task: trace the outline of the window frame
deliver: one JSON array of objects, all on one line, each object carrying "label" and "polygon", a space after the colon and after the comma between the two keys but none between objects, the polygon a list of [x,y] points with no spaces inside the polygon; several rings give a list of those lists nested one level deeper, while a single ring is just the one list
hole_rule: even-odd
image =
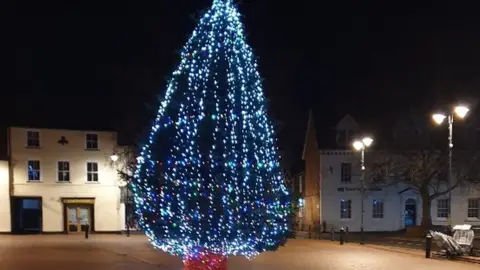
[{"label": "window frame", "polygon": [[[350,199],[341,199],[340,202],[340,218],[341,220],[345,220],[352,219],[352,200]],[[348,213],[346,214],[348,215],[344,216],[344,212]],[[346,208],[344,209],[344,206],[346,206]]]},{"label": "window frame", "polygon": [[[57,178],[56,182],[59,183],[70,183],[71,181],[70,167],[70,163],[69,161],[61,160],[59,161],[57,161]],[[66,173],[64,172],[68,173],[68,180],[61,180],[60,177],[60,173]],[[68,170],[65,170],[64,167],[61,171],[60,167],[60,163],[66,163],[68,167]]]},{"label": "window frame", "polygon": [[[40,160],[36,160],[30,159],[32,160],[27,160],[27,181],[30,182],[41,182],[41,164]],[[31,173],[30,166],[30,162],[37,162],[38,164],[38,169],[31,171],[36,171],[38,176],[38,179],[30,179],[30,171]]]},{"label": "window frame", "polygon": [[[340,171],[340,182],[343,183],[352,183],[352,163],[346,162],[341,162]],[[346,174],[346,173],[343,166],[348,165],[348,177],[344,175]],[[344,180],[347,179],[349,180]],[[347,168],[346,166],[345,168]]]},{"label": "window frame", "polygon": [[385,213],[385,211],[384,200],[379,200],[376,199],[372,200],[372,219],[384,219]]},{"label": "window frame", "polygon": [[[89,132],[87,133],[85,133],[85,150],[94,151],[98,151],[99,149],[99,137],[97,133]],[[96,136],[96,140],[93,140],[89,139],[89,136],[93,136],[92,135]],[[96,144],[96,147],[89,147],[89,143],[94,144]]]},{"label": "window frame", "polygon": [[[436,217],[439,219],[448,219],[450,215],[450,199],[448,198],[444,198],[440,199],[437,199],[437,204],[436,209],[437,207],[437,212]],[[446,206],[441,205],[440,201],[441,203],[446,202]],[[444,216],[444,214],[446,211],[446,216]],[[442,213],[442,215],[439,214]],[[441,206],[443,207],[440,207]],[[440,211],[441,210],[443,211]]]},{"label": "window frame", "polygon": [[[468,198],[467,201],[467,219],[472,220],[479,220],[480,218],[480,198]],[[470,203],[472,201],[476,203],[476,207],[472,207]],[[476,213],[476,216],[470,216],[470,213],[474,212],[473,213],[477,212]]]},{"label": "window frame", "polygon": [[[87,161],[86,164],[86,183],[99,183],[99,167],[98,165],[99,163],[95,161]],[[89,164],[95,164],[96,166],[96,171],[90,171],[89,168]],[[89,176],[92,175],[92,180],[90,180],[89,181]],[[94,175],[96,175],[97,180],[93,180],[94,178]]]},{"label": "window frame", "polygon": [[[40,148],[40,131],[38,130],[28,129],[25,131],[26,139],[26,148]],[[30,145],[29,141],[35,141],[35,139],[31,139],[28,135],[32,133],[36,133],[37,135],[36,142],[37,140],[37,145]]]}]

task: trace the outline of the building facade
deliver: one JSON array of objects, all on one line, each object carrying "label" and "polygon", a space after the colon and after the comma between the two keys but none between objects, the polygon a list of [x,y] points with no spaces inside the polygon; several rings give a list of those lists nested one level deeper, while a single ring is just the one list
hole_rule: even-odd
[{"label": "building facade", "polygon": [[121,195],[118,176],[116,169],[112,167],[109,159],[117,147],[117,136],[116,132],[96,131],[84,131],[41,129],[32,129],[16,127],[10,127],[8,131],[8,156],[9,160],[0,162],[0,232],[25,233],[75,233],[85,231],[86,227],[93,232],[120,232],[124,227],[125,207],[121,202]]},{"label": "building facade", "polygon": [[[345,145],[351,144],[354,135],[359,129],[352,117],[348,116],[341,120],[334,129],[335,138],[334,142],[339,144],[338,149],[327,150],[318,148],[312,116],[310,115],[309,124],[303,157],[305,161],[305,193],[304,224],[323,224],[326,230],[337,229],[348,226],[350,231],[360,231],[362,210],[360,154],[348,149]],[[420,225],[422,218],[422,201],[420,195],[408,188],[409,186],[404,183],[399,183],[392,185],[367,185],[363,196],[364,212],[364,231],[398,231],[410,226]],[[433,200],[431,206],[431,217],[434,225],[444,226],[467,223],[476,226],[480,226],[480,184],[469,184],[460,186],[451,192],[451,205],[448,195],[441,196]],[[365,160],[373,157],[375,151],[365,153]],[[448,221],[449,212],[452,213]]]}]

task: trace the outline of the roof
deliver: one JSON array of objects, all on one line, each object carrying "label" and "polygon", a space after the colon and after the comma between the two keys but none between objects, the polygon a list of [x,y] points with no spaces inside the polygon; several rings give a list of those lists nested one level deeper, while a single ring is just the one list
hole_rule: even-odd
[{"label": "roof", "polygon": [[[318,148],[320,150],[341,150],[337,142],[337,130],[341,129],[348,130],[352,130],[356,132],[360,132],[365,135],[381,138],[382,140],[386,137],[383,131],[382,124],[375,122],[369,124],[367,121],[362,121],[361,124],[350,114],[346,112],[332,112],[327,115],[316,113],[314,109],[310,109],[307,126],[305,134],[304,146],[302,155],[302,159],[304,158],[307,146],[307,139],[310,129],[314,127],[316,136]],[[375,145],[383,144],[383,141],[375,140]]]}]

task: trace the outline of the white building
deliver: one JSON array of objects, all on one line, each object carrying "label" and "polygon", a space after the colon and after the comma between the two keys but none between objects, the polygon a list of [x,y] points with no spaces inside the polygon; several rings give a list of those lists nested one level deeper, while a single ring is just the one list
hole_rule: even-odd
[{"label": "white building", "polygon": [[[323,150],[318,148],[318,142],[312,116],[310,117],[303,157],[305,161],[305,183],[304,194],[305,198],[304,219],[303,224],[326,224],[326,229],[330,230],[332,226],[337,230],[342,227],[348,226],[350,231],[360,231],[361,225],[361,209],[362,199],[360,190],[361,184],[360,154],[347,149],[359,127],[351,116],[347,116],[341,120],[335,128],[333,134],[335,142],[338,146],[338,150]],[[422,204],[421,197],[406,185],[401,183],[387,187],[366,188],[363,201],[364,205],[364,231],[398,231],[410,226],[420,225],[422,218]],[[458,187],[451,192],[451,224],[460,224],[467,223],[480,227],[480,184],[471,184]],[[443,226],[449,225],[448,214],[449,209],[448,195],[434,199],[431,206],[431,213],[433,224]],[[375,154],[366,152],[366,159]]]},{"label": "white building", "polygon": [[117,147],[117,136],[116,132],[96,131],[85,131],[42,129],[32,129],[16,127],[8,128],[8,161],[0,161],[0,232],[11,232],[15,233],[30,232],[53,233],[72,233],[84,231],[87,223],[92,232],[120,232],[124,227],[124,206],[121,202],[118,176],[116,170],[110,165],[109,158],[114,152]]}]

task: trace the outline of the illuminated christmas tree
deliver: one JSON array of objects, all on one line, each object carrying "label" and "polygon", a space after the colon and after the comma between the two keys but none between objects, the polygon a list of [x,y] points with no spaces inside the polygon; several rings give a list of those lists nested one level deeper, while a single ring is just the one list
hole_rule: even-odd
[{"label": "illuminated christmas tree", "polygon": [[277,249],[285,241],[288,230],[289,196],[283,182],[272,124],[267,118],[266,102],[252,49],[247,45],[239,13],[232,0],[213,0],[213,5],[202,18],[181,53],[181,60],[168,85],[147,141],[142,148],[134,178],[133,187],[139,223],[154,246],[175,255],[182,256],[187,268],[196,262],[205,261],[209,269],[226,267],[226,256],[241,255],[252,257],[264,251]]}]

